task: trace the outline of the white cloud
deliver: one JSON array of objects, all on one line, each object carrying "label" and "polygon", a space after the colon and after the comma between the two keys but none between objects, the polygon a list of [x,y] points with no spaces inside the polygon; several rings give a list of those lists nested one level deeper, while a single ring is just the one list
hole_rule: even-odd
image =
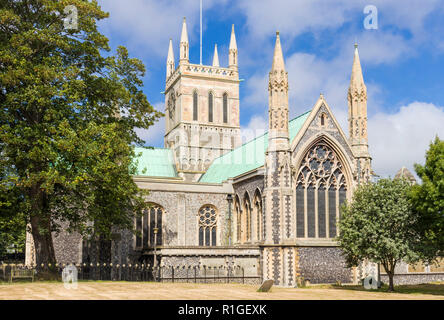
[{"label": "white cloud", "polygon": [[[175,45],[177,59],[178,55],[178,44],[182,28],[182,19],[186,16],[190,45],[194,42],[197,46],[198,39],[199,7],[199,1],[193,0],[166,0],[162,1],[152,0],[132,0],[128,1],[116,0],[98,0],[104,11],[109,12],[111,18],[103,21],[100,25],[105,34],[112,35],[116,35],[125,38],[126,45],[133,49],[137,49],[142,51],[148,56],[153,56],[157,58],[166,58],[169,38],[172,38]],[[205,0],[205,9],[209,9],[217,5],[224,5],[226,0]]]},{"label": "white cloud", "polygon": [[332,0],[328,1],[318,0],[276,0],[272,1],[264,0],[240,0],[239,6],[247,16],[247,24],[251,33],[258,38],[272,34],[275,30],[279,30],[291,37],[295,37],[305,32],[315,32],[327,29],[339,28],[348,22],[355,22],[360,18],[362,22],[358,24],[362,28],[365,15],[362,10],[369,4],[375,5],[378,10],[378,24],[381,29],[391,26],[410,31],[414,35],[423,36],[422,29],[427,16],[435,10],[442,10],[442,4],[440,0],[394,0],[390,1],[384,0],[374,0],[370,3],[363,0],[352,1],[348,0]]},{"label": "white cloud", "polygon": [[404,165],[414,174],[413,163],[425,164],[425,155],[430,143],[437,134],[442,140],[444,137],[444,108],[429,103],[421,102],[413,102],[406,106],[401,107],[398,112],[392,114],[382,113],[378,113],[369,119],[368,128],[370,153],[373,159],[372,164],[374,171],[379,175],[393,177],[400,168]]},{"label": "white cloud", "polygon": [[256,115],[252,116],[248,125],[244,127],[241,128],[241,133],[242,143],[245,143],[253,139],[262,135],[266,132],[268,131],[268,119],[261,115]]}]

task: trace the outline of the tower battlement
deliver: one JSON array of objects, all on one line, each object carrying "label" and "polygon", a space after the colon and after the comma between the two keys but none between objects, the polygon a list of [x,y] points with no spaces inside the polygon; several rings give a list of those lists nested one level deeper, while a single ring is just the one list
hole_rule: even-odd
[{"label": "tower battlement", "polygon": [[241,144],[239,117],[239,76],[237,64],[237,48],[233,25],[230,42],[228,67],[220,67],[216,44],[215,47],[212,66],[189,63],[189,45],[186,22],[184,18],[180,43],[180,57],[178,65],[175,69],[174,51],[171,39],[169,45],[165,89],[165,111],[166,119],[164,144],[173,151],[178,174],[186,180],[196,181],[208,168],[214,159],[232,150]]},{"label": "tower battlement", "polygon": [[224,80],[239,81],[239,75],[238,71],[230,68],[222,67],[218,67],[196,64],[183,64],[178,66],[174,72],[167,78],[166,85],[166,90],[168,90],[175,81],[181,76],[196,76],[207,77],[207,78]]}]

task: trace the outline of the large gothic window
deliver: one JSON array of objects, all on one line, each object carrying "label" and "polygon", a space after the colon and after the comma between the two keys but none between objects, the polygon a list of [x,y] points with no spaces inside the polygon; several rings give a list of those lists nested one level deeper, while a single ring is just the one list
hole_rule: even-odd
[{"label": "large gothic window", "polygon": [[326,143],[320,142],[314,146],[305,154],[299,171],[297,177],[295,194],[296,198],[296,209],[297,237],[304,238],[334,238],[337,234],[336,222],[339,217],[339,207],[346,200],[347,188],[344,172],[344,168],[337,155]]},{"label": "large gothic window", "polygon": [[223,122],[226,123],[228,122],[228,97],[227,93],[224,93],[223,98]]},{"label": "large gothic window", "polygon": [[193,94],[193,121],[197,121],[198,119],[198,95],[197,91],[194,91]]},{"label": "large gothic window", "polygon": [[206,205],[199,210],[199,246],[216,246],[217,222],[217,213],[216,208],[210,205]]},{"label": "large gothic window", "polygon": [[[144,211],[142,216],[136,219],[136,230],[138,231],[138,235],[136,237],[136,247],[142,247],[144,248],[153,247],[155,242],[157,246],[158,245],[162,245],[162,216],[164,211],[163,208],[156,204],[152,204],[149,208]],[[156,235],[155,230],[158,230]]]},{"label": "large gothic window", "polygon": [[210,92],[208,98],[208,108],[209,122],[213,122],[213,94],[214,93]]}]

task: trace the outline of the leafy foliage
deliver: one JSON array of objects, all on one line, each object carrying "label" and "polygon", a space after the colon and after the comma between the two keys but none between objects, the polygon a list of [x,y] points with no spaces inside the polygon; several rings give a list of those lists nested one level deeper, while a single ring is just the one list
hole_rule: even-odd
[{"label": "leafy foliage", "polygon": [[424,260],[431,261],[438,256],[444,256],[444,141],[436,137],[434,142],[431,143],[429,149],[426,154],[426,161],[424,166],[417,164],[415,166],[415,171],[422,180],[422,184],[414,186],[411,193],[412,202],[419,217],[418,229],[423,239],[420,250]]},{"label": "leafy foliage", "polygon": [[[57,232],[61,226],[85,234],[102,234],[109,237],[113,226],[132,228],[134,213],[140,211],[144,206],[143,195],[130,176],[135,170],[133,144],[143,144],[135,132],[135,128],[149,128],[161,115],[149,103],[141,89],[145,68],[141,60],[130,58],[125,47],[119,47],[116,55],[103,56],[110,50],[107,38],[98,32],[96,22],[108,16],[95,1],[77,0],[27,0],[20,1],[2,0],[0,10],[0,163],[1,171],[0,190],[3,196],[0,200],[1,214],[23,215],[31,226],[36,249],[37,263],[55,262],[55,256],[52,241],[52,232]],[[64,8],[68,5],[75,5],[78,11],[78,29],[64,29]]]},{"label": "leafy foliage", "polygon": [[418,255],[414,249],[418,245],[419,238],[416,232],[417,217],[414,213],[408,194],[411,187],[406,180],[381,179],[376,183],[365,184],[358,187],[353,196],[351,203],[343,205],[341,218],[339,222],[339,234],[338,241],[345,254],[347,262],[350,266],[355,266],[365,259],[382,264],[391,281],[391,289],[393,289],[392,281],[395,267],[401,259],[407,261],[418,261]]}]

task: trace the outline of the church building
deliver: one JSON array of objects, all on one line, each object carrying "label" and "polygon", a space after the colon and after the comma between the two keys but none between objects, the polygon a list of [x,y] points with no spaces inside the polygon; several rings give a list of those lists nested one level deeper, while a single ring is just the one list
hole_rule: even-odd
[{"label": "church building", "polygon": [[[279,286],[295,286],[299,278],[310,279],[311,283],[355,282],[359,277],[358,270],[347,268],[336,241],[341,204],[351,198],[354,188],[371,178],[371,158],[368,151],[367,124],[367,91],[362,72],[357,45],[355,45],[348,96],[348,138],[344,133],[322,93],[311,109],[289,120],[289,96],[288,76],[282,51],[280,35],[277,31],[273,59],[270,63],[268,91],[269,99],[269,131],[243,144],[240,130],[239,63],[234,24],[231,31],[228,66],[221,66],[216,45],[212,66],[192,63],[189,58],[189,43],[186,22],[184,18],[179,48],[179,58],[177,67],[172,40],[170,39],[166,67],[164,148],[135,148],[138,155],[138,174],[133,178],[139,187],[150,191],[146,199],[151,207],[134,223],[141,236],[125,231],[112,242],[109,262],[122,264],[142,262],[166,266],[184,265],[189,266],[241,266],[247,276],[271,279]],[[63,234],[55,238],[55,248],[58,262],[84,262],[86,258],[85,242],[80,236]],[[28,245],[28,259],[32,259],[31,252]]]}]

